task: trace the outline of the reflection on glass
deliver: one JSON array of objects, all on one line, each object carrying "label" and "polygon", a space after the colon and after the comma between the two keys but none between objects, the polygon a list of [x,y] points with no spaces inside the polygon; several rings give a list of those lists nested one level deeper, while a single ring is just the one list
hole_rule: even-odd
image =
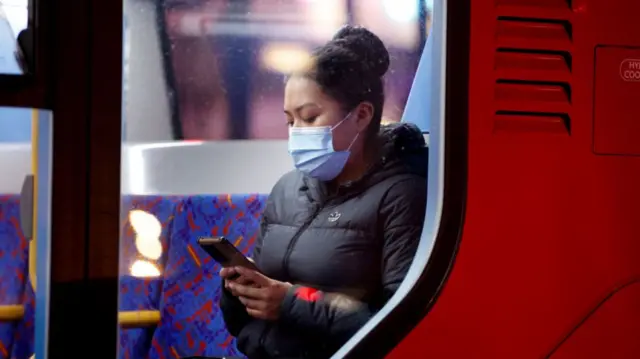
[{"label": "reflection on glass", "polygon": [[356,0],[354,4],[355,19],[357,23],[362,24],[376,33],[380,33],[381,38],[392,48],[406,49],[412,52],[418,51],[420,38],[419,33],[420,28],[417,24],[419,20],[420,12],[419,2],[414,0],[386,0],[378,1]]},{"label": "reflection on glass", "polygon": [[160,242],[159,241],[161,233],[161,225],[156,216],[147,212],[139,210],[132,210],[129,214],[129,219],[133,230],[136,236],[136,246],[139,252],[144,256],[155,260],[159,258],[161,254],[161,247],[155,244]]},{"label": "reflection on glass", "polygon": [[[127,87],[125,111],[127,140],[133,142],[148,142],[172,140],[180,138],[196,140],[249,139],[283,139],[287,137],[286,129],[273,119],[281,118],[283,76],[299,65],[307,52],[327,41],[338,28],[350,19],[377,32],[388,45],[393,60],[387,79],[387,97],[384,116],[389,121],[400,121],[424,40],[420,24],[426,22],[428,32],[431,10],[422,8],[429,5],[429,1],[422,2],[411,0],[389,1],[350,0],[352,13],[348,12],[347,0],[305,1],[209,1],[186,1],[166,1],[159,10],[152,3],[134,2],[127,3],[127,37],[124,48],[127,55]],[[163,21],[155,22],[156,11],[164,17]]]},{"label": "reflection on glass", "polygon": [[16,42],[18,34],[23,30],[27,28],[28,16],[28,0],[4,0],[0,2],[0,74],[21,74],[22,72],[16,57]]},{"label": "reflection on glass", "polygon": [[27,28],[28,18],[28,0],[3,0],[0,4],[0,10],[3,14],[11,28],[12,32],[14,36],[14,40],[21,31]]},{"label": "reflection on glass", "polygon": [[307,66],[311,60],[309,50],[302,46],[296,44],[280,43],[269,43],[262,49],[260,57],[261,62],[266,69],[287,75],[294,72],[303,70]]},{"label": "reflection on glass", "polygon": [[162,246],[160,239],[162,229],[161,224],[155,215],[141,210],[133,210],[129,212],[129,221],[135,236],[135,246],[138,252],[144,259],[138,259],[132,264],[130,272],[132,276],[141,278],[148,277],[156,277],[160,276],[160,272],[155,264],[145,259],[158,260],[162,254]]},{"label": "reflection on glass", "polygon": [[[380,270],[381,249],[370,244],[385,240],[368,230],[383,227],[379,233],[392,235],[390,225],[411,229],[410,239],[418,235],[424,208],[423,136],[416,129],[402,126],[389,131],[380,143],[399,137],[405,146],[372,147],[370,153],[386,153],[392,158],[403,155],[392,152],[401,147],[415,155],[416,166],[394,162],[393,167],[377,166],[380,182],[411,167],[413,187],[395,189],[393,199],[400,202],[410,190],[411,213],[421,218],[405,226],[413,217],[396,211],[405,206],[389,204],[387,213],[373,213],[379,207],[369,185],[364,185],[356,198],[368,198],[372,202],[349,202],[339,209],[318,209],[319,223],[310,227],[334,226],[343,232],[315,232],[325,247],[295,247],[291,257],[292,278],[278,272],[290,241],[307,214],[315,212],[305,198],[267,196],[283,175],[296,167],[317,175],[316,180],[330,181],[343,168],[353,167],[352,161],[328,164],[320,172],[294,160],[325,150],[327,156],[314,157],[309,163],[314,167],[326,157],[349,159],[324,147],[309,151],[305,129],[296,131],[301,148],[291,148],[287,123],[296,127],[318,125],[337,126],[336,137],[318,144],[334,143],[345,148],[353,141],[351,151],[362,158],[364,139],[377,135],[376,126],[356,137],[353,116],[371,117],[385,126],[400,121],[427,33],[430,15],[422,1],[344,0],[204,0],[151,2],[125,0],[125,76],[123,88],[125,137],[123,141],[120,276],[120,357],[141,358],[150,353],[165,357],[208,356],[245,356],[248,342],[257,343],[264,328],[271,357],[314,350],[330,355],[384,303],[402,277],[388,274],[410,262],[413,252],[409,244],[384,274]],[[198,238],[224,236],[244,255],[253,257],[271,278],[295,283],[300,296],[346,311],[358,311],[358,321],[347,327],[330,329],[326,323],[314,322],[312,312],[299,316],[307,320],[290,333],[276,323],[272,325],[253,318],[224,322],[219,303],[222,296],[220,266],[197,243]],[[348,22],[366,25],[384,41],[386,48],[367,37],[362,48],[354,38],[330,44],[332,55],[323,58],[327,63],[336,60],[335,73],[324,67],[320,73],[339,85],[315,86],[303,78],[318,62],[318,52]],[[277,224],[287,222],[282,213],[301,219],[286,230]],[[353,249],[340,252],[334,239],[351,241]],[[389,223],[370,223],[365,219],[387,216]],[[260,225],[265,211],[270,214],[274,224]],[[296,183],[285,182],[283,191],[297,192]],[[307,233],[294,240],[308,243],[314,240]],[[372,211],[359,218],[352,208]],[[315,335],[324,346],[305,341]],[[274,344],[276,335],[291,347]],[[316,103],[303,110],[297,109],[306,102]],[[305,340],[301,333],[316,328]],[[309,276],[311,272],[325,274],[324,278]],[[283,210],[273,214],[274,203]],[[396,251],[388,246],[387,257]],[[354,223],[351,231],[343,223]],[[371,107],[357,105],[371,101]],[[325,269],[338,268],[336,274]],[[249,328],[241,334],[238,327]],[[322,196],[322,191],[308,195]]]}]

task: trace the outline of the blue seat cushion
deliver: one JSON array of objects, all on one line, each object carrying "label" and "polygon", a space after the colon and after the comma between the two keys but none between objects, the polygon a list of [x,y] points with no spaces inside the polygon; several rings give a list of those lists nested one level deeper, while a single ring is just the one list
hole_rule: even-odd
[{"label": "blue seat cushion", "polygon": [[[24,237],[20,227],[19,208],[19,195],[0,195],[0,305],[10,305],[23,304],[23,297],[28,275],[27,271],[28,265],[28,239]],[[14,334],[19,322],[0,322],[0,358],[8,358],[12,350]]]},{"label": "blue seat cushion", "polygon": [[218,305],[221,292],[219,274],[220,266],[211,259],[197,244],[197,239],[204,236],[224,236],[246,255],[250,255],[259,231],[261,215],[268,196],[253,194],[246,195],[194,196],[184,199],[178,206],[171,233],[161,299],[161,323],[154,335],[150,357],[155,358],[201,356],[241,356],[235,345],[235,339],[227,332]]}]

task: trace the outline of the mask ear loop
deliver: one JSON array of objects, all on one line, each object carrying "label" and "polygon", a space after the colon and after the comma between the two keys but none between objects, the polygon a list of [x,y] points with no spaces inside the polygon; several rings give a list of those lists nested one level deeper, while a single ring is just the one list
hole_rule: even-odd
[{"label": "mask ear loop", "polygon": [[343,119],[332,127],[331,126],[331,131],[338,127],[347,120],[352,113],[353,112],[349,112]]},{"label": "mask ear loop", "polygon": [[[332,131],[346,121],[352,113],[353,112],[349,112],[342,120],[332,127],[331,126],[331,131]],[[360,134],[360,132],[358,132],[351,142],[346,150],[346,151],[350,151],[351,148],[358,138]]]},{"label": "mask ear loop", "polygon": [[347,149],[347,151],[350,151],[351,148],[358,138],[361,132],[358,132],[351,142]]}]

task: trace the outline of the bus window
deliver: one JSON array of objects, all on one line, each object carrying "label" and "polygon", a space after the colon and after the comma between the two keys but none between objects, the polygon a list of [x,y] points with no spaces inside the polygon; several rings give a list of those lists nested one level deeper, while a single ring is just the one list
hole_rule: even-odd
[{"label": "bus window", "polygon": [[[401,121],[430,25],[429,2],[349,0],[298,1],[268,0],[217,1],[197,0],[154,2],[125,1],[123,113],[120,292],[120,352],[122,357],[252,356],[252,343],[274,356],[298,357],[315,350],[330,356],[381,307],[396,290],[413,258],[424,220],[428,150],[420,128]],[[277,290],[288,311],[256,310],[255,298],[240,293],[248,287],[244,282],[222,279],[231,275],[197,243],[202,238],[225,237],[242,255],[252,258],[261,272],[237,273],[244,280],[254,282],[259,290]],[[344,327],[330,325],[340,318],[314,322],[313,305],[330,307],[359,320]],[[319,347],[304,333],[311,326],[326,341]],[[289,319],[299,321],[299,330],[286,330],[277,321]],[[326,194],[335,188],[336,202]],[[389,196],[373,188],[387,188]],[[375,269],[362,270],[363,262]],[[265,342],[260,344],[261,333],[266,332]],[[376,224],[369,218],[383,218]]]},{"label": "bus window", "polygon": [[29,143],[31,139],[31,124],[32,110],[30,109],[4,107],[0,109],[0,143]]},{"label": "bus window", "polygon": [[[50,205],[51,142],[52,126],[49,112],[24,108],[14,108],[0,107],[0,205],[0,358],[28,358],[34,355],[36,336],[41,342],[46,337],[45,321],[48,296],[48,256]],[[36,306],[41,313],[36,317]],[[36,297],[37,290],[41,290],[40,294]]]},{"label": "bus window", "polygon": [[28,0],[5,0],[0,3],[0,74],[6,74],[15,75],[23,73],[17,60],[16,46],[18,34],[23,30],[27,28],[28,16]]}]

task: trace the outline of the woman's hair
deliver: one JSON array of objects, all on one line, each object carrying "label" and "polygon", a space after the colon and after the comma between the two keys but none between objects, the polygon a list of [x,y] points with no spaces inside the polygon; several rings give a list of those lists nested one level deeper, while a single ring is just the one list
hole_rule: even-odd
[{"label": "woman's hair", "polygon": [[340,102],[345,111],[350,111],[362,102],[369,102],[373,105],[374,113],[367,134],[369,138],[378,133],[382,116],[384,100],[384,89],[383,76],[387,72],[390,63],[389,54],[384,44],[379,37],[365,28],[358,26],[343,26],[329,42],[313,51],[311,67],[303,74],[317,83],[325,93]]}]

